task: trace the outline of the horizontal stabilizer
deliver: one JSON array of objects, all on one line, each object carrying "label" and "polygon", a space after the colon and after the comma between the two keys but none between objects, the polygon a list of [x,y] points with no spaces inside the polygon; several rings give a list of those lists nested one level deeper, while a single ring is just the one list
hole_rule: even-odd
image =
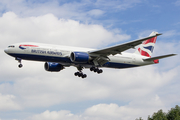
[{"label": "horizontal stabilizer", "polygon": [[151,58],[143,59],[145,61],[151,61],[164,58],[176,55],[178,54],[169,54],[167,55],[159,56]]}]

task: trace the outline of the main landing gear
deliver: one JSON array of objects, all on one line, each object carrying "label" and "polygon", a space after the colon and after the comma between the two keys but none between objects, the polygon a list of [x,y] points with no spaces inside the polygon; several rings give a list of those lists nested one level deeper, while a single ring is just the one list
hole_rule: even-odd
[{"label": "main landing gear", "polygon": [[91,67],[90,70],[91,71],[97,72],[99,74],[103,72],[103,70],[98,68],[99,67]]},{"label": "main landing gear", "polygon": [[[87,76],[85,73],[84,75],[82,71],[83,67],[82,66],[78,66],[78,68],[77,66],[78,72],[75,72],[74,75],[79,77],[86,78]],[[90,70],[91,71],[97,72],[99,74],[103,72],[103,70],[98,68],[99,67],[91,67]]]},{"label": "main landing gear", "polygon": [[77,67],[78,71],[79,72],[75,72],[74,75],[79,77],[86,78],[87,76],[85,73],[84,75],[82,71],[83,67],[81,66],[79,66]]},{"label": "main landing gear", "polygon": [[21,68],[23,67],[22,62],[21,64],[22,59],[18,58],[15,59],[19,62],[19,63],[18,67]]},{"label": "main landing gear", "polygon": [[75,72],[74,75],[79,77],[86,78],[87,76],[88,75],[81,73],[83,72]]}]

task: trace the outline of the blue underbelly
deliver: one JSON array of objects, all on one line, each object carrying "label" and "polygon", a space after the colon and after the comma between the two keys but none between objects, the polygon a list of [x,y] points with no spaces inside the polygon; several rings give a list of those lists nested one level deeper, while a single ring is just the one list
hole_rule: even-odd
[{"label": "blue underbelly", "polygon": [[62,57],[48,56],[37,55],[25,54],[8,54],[14,57],[16,57],[26,60],[40,61],[49,62],[63,62],[68,63],[66,62],[71,63],[72,63],[70,59],[66,57]]},{"label": "blue underbelly", "polygon": [[[68,64],[74,63],[70,60],[71,59],[67,57],[63,57],[47,56],[38,55],[24,54],[8,54],[11,56],[20,58],[26,60],[38,61],[49,62],[65,63],[70,63]],[[138,67],[139,65],[130,64],[122,63],[109,62],[105,63],[102,67],[115,68],[121,69],[122,68]],[[83,63],[82,66],[86,64],[87,65],[93,66],[93,63]],[[80,64],[82,63],[77,63]]]},{"label": "blue underbelly", "polygon": [[104,67],[115,68],[119,68],[120,69],[121,68],[125,68],[138,67],[139,65],[130,64],[122,63],[108,62],[103,65]]}]

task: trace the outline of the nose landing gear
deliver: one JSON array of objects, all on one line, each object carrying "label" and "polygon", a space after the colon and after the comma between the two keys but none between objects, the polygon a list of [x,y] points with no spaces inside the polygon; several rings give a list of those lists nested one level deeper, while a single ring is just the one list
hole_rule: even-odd
[{"label": "nose landing gear", "polygon": [[21,68],[24,66],[21,64],[19,64],[18,67]]},{"label": "nose landing gear", "polygon": [[18,58],[15,58],[15,61],[16,59],[19,63],[18,67],[21,68],[23,67],[22,62],[21,64],[22,59]]}]

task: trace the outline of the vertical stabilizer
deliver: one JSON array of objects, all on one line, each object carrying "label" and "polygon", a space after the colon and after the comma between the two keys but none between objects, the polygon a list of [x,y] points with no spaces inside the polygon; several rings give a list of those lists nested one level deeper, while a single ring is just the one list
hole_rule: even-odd
[{"label": "vertical stabilizer", "polygon": [[[151,56],[153,52],[154,47],[156,42],[157,36],[154,37],[149,39],[143,42],[140,46],[135,52],[135,54],[137,54],[148,57],[152,57]],[[159,34],[158,32],[154,32],[154,31],[148,36],[153,36]]]}]

